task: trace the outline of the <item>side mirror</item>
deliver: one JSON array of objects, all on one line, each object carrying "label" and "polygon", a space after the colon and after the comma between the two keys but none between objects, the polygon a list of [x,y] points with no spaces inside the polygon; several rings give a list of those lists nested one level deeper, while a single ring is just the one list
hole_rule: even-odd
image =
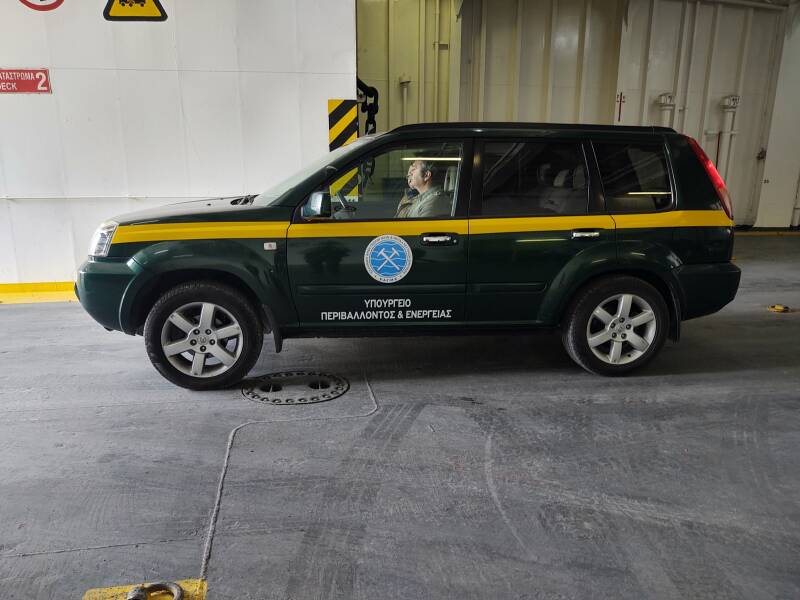
[{"label": "side mirror", "polygon": [[330,194],[325,192],[313,192],[302,208],[301,213],[302,218],[309,220],[317,218],[331,218],[332,214]]}]

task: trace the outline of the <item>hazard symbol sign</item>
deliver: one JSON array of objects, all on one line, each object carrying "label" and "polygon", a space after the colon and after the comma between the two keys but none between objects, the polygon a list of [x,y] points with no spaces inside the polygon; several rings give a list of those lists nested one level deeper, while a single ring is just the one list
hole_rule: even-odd
[{"label": "hazard symbol sign", "polygon": [[108,0],[104,13],[105,19],[111,21],[166,21],[167,15],[159,0]]}]

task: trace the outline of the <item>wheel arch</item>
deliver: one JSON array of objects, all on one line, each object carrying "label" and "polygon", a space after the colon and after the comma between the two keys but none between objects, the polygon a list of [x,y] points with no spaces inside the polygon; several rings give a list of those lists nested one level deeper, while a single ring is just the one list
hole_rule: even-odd
[{"label": "wheel arch", "polygon": [[269,307],[265,305],[251,285],[238,275],[221,269],[195,268],[180,268],[152,274],[146,281],[140,282],[135,289],[129,287],[120,306],[120,323],[125,333],[141,335],[146,318],[156,301],[168,290],[178,285],[191,281],[212,281],[227,285],[243,294],[255,309],[267,332],[273,331],[274,321]]},{"label": "wheel arch", "polygon": [[669,339],[676,341],[680,338],[680,330],[682,307],[677,285],[669,280],[661,274],[644,268],[626,267],[624,268],[616,268],[592,274],[575,283],[572,288],[566,295],[564,301],[560,304],[556,319],[557,326],[561,326],[563,320],[569,309],[584,290],[593,285],[600,280],[615,276],[624,275],[640,279],[648,283],[658,290],[668,307],[670,320],[668,335]]}]

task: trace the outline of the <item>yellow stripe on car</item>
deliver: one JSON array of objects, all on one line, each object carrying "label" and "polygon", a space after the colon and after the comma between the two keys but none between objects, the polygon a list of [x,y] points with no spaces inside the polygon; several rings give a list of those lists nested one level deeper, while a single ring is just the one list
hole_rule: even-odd
[{"label": "yellow stripe on car", "polygon": [[618,214],[612,215],[618,229],[638,229],[692,227],[733,227],[734,224],[722,210],[686,210],[684,211],[670,211],[659,213],[628,214],[624,215]]},{"label": "yellow stripe on car", "polygon": [[732,227],[733,223],[723,211],[671,211],[662,213],[619,215],[549,216],[536,217],[421,220],[400,220],[352,222],[336,221],[293,224],[286,222],[215,222],[126,225],[118,227],[112,243],[131,243],[176,240],[294,238],[341,237],[372,237],[388,234],[412,236],[432,232],[446,232],[475,235],[520,232],[559,231],[578,229],[613,229],[615,222],[618,229],[641,229],[687,227]]},{"label": "yellow stripe on car", "polygon": [[408,220],[349,222],[344,221],[308,223],[304,224],[293,224],[288,231],[288,238],[346,237],[374,237],[386,234],[405,236],[419,235],[424,233],[443,232],[454,233],[466,235],[468,231],[468,219],[455,219],[453,220]]},{"label": "yellow stripe on car", "polygon": [[111,243],[130,243],[175,240],[225,239],[241,239],[284,238],[289,222],[201,222],[199,223],[179,223],[126,225],[118,227]]}]

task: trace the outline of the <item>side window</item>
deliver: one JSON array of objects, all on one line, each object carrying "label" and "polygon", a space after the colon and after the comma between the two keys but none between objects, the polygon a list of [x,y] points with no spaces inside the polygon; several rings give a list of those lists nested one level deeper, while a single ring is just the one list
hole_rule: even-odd
[{"label": "side window", "polygon": [[588,204],[587,181],[584,155],[580,143],[534,141],[536,142],[488,142],[484,144],[483,157],[484,164],[482,214],[498,216],[533,216],[586,214]]},{"label": "side window", "polygon": [[409,145],[386,150],[364,159],[345,173],[328,182],[318,190],[330,196],[332,218],[336,220],[357,220],[435,218],[452,217],[455,208],[463,148],[461,143],[453,142]]},{"label": "side window", "polygon": [[611,212],[651,212],[668,208],[672,202],[672,195],[663,145],[652,143],[628,143],[624,144],[596,143],[594,145],[605,194],[606,209]]}]

